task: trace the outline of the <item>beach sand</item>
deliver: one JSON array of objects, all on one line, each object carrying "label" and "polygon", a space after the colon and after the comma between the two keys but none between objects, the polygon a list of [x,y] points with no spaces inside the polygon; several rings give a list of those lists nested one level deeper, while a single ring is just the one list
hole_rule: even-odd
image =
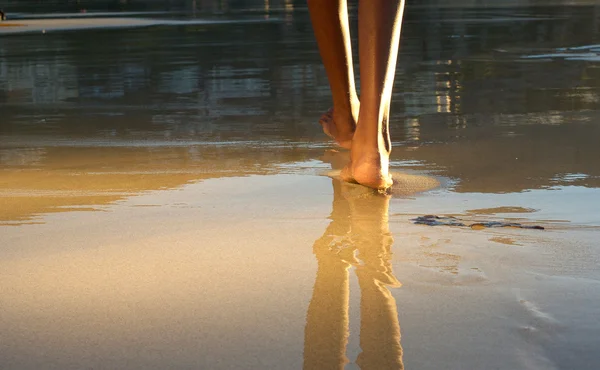
[{"label": "beach sand", "polygon": [[[412,368],[562,368],[573,363],[580,369],[596,354],[581,343],[591,342],[598,325],[590,321],[598,304],[597,265],[600,255],[596,247],[597,228],[553,221],[548,212],[561,220],[569,216],[543,204],[556,194],[529,194],[486,195],[452,193],[440,186],[440,181],[428,175],[394,173],[396,181],[405,184],[399,192],[388,196],[328,177],[327,162],[316,172],[247,174],[231,165],[225,178],[207,161],[197,167],[171,168],[173,174],[167,177],[156,167],[146,169],[144,163],[160,163],[159,157],[144,158],[122,149],[113,154],[117,162],[103,162],[104,174],[92,168],[83,172],[72,164],[52,170],[43,181],[32,181],[26,171],[1,178],[12,183],[4,186],[0,197],[4,202],[16,195],[47,207],[7,220],[19,203],[3,209],[0,291],[3,298],[3,363],[10,368],[76,368],[100,366],[110,368],[299,368],[303,364],[357,362],[383,368],[391,363]],[[468,220],[515,219],[544,225],[548,230],[484,229],[433,227],[412,224],[412,217],[433,212],[456,215]],[[339,340],[323,342],[324,329]],[[506,205],[494,210],[489,203]],[[531,208],[519,207],[525,199]],[[80,155],[70,157],[90,163]],[[101,177],[108,185],[93,181]]]}]

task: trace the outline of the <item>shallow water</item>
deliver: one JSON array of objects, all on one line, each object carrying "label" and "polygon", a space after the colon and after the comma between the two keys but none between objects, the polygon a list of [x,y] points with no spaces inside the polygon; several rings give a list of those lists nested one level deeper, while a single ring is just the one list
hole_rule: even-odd
[{"label": "shallow water", "polygon": [[[143,368],[262,369],[268,368],[427,369],[597,369],[600,359],[597,349],[600,332],[600,232],[600,124],[600,6],[471,6],[466,2],[440,7],[433,2],[407,8],[392,109],[393,171],[435,177],[440,185],[423,193],[425,183],[407,177],[391,196],[378,195],[326,176],[344,164],[348,155],[335,151],[316,123],[331,101],[307,14],[300,2],[259,2],[243,5],[199,6],[196,14],[166,14],[187,24],[124,30],[96,30],[0,36],[0,331],[0,368]],[[410,219],[426,214],[451,215],[466,222],[499,221],[545,226],[545,231],[415,226]],[[226,20],[234,23],[198,24],[197,20]]]}]

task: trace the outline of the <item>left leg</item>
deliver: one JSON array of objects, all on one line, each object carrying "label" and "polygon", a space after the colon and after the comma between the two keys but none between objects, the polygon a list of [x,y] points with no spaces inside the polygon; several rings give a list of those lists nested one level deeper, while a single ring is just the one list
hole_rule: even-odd
[{"label": "left leg", "polygon": [[346,0],[308,0],[308,6],[315,36],[318,44],[321,57],[328,77],[333,99],[333,110],[324,114],[320,121],[326,134],[330,136],[342,147],[350,149],[355,129],[359,111],[359,102],[355,87],[347,6]]}]

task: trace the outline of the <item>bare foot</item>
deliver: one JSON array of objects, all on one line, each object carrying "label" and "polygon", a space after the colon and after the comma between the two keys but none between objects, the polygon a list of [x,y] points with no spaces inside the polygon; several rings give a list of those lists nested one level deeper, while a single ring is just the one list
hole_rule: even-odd
[{"label": "bare foot", "polygon": [[341,171],[341,176],[344,181],[357,183],[366,186],[370,188],[383,190],[393,186],[393,181],[389,171],[389,154],[385,152],[373,152],[355,153],[354,146],[352,149],[351,162]]},{"label": "bare foot", "polygon": [[342,171],[341,176],[344,181],[353,182],[375,189],[387,189],[393,185],[392,177],[389,172],[389,158],[391,151],[391,143],[388,132],[387,126],[385,123],[379,131],[376,138],[371,139],[368,135],[371,133],[365,130],[365,126],[359,126],[353,139],[351,149],[350,162]]},{"label": "bare foot", "polygon": [[341,111],[335,110],[331,108],[320,118],[319,122],[323,128],[323,131],[337,143],[341,147],[347,149],[351,149],[353,136],[356,129],[356,120],[357,114],[346,113]]}]

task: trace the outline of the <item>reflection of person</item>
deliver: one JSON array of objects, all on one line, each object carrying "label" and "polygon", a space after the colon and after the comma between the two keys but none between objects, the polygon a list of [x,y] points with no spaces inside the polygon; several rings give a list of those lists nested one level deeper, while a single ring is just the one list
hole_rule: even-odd
[{"label": "reflection of person", "polygon": [[359,0],[358,38],[359,42],[360,82],[361,89],[360,103],[355,88],[349,26],[346,0],[307,0],[315,35],[331,88],[333,100],[333,108],[320,119],[325,132],[329,135],[341,146],[351,150],[351,162],[341,174],[346,181],[356,182],[372,188],[388,188],[392,182],[389,172],[389,157],[391,150],[388,120],[404,6],[404,0]]},{"label": "reflection of person", "polygon": [[[352,186],[333,180],[334,193],[333,208],[331,215],[332,220],[322,237],[315,242],[313,248],[318,264],[317,273],[312,298],[308,308],[305,332],[304,361],[304,369],[343,369],[348,361],[345,352],[348,336],[349,275],[348,271],[351,266],[355,266],[361,293],[360,305],[361,309],[360,344],[362,351],[356,361],[361,369],[403,369],[402,350],[400,343],[400,331],[395,300],[387,287],[400,286],[392,271],[391,264],[391,248],[393,241],[388,229],[388,214],[389,196],[361,192],[358,196],[352,193]],[[362,264],[354,256],[356,252]]]}]

